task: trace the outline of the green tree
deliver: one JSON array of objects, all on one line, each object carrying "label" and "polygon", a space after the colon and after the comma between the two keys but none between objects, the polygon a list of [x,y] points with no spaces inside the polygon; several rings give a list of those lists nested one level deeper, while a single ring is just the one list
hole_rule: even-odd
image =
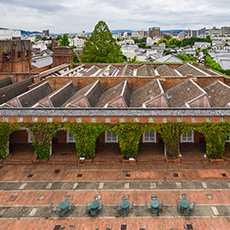
[{"label": "green tree", "polygon": [[56,41],[61,40],[62,39],[61,35],[59,35],[56,37]]},{"label": "green tree", "polygon": [[119,63],[124,62],[123,56],[119,45],[117,44],[115,39],[113,38],[111,33],[107,25],[104,21],[99,21],[97,25],[95,27],[89,39],[85,42],[85,46],[83,48],[83,53],[81,57],[82,62],[95,63]]},{"label": "green tree", "polygon": [[165,56],[173,53],[171,51],[170,49],[166,50],[165,49],[164,54]]},{"label": "green tree", "polygon": [[69,41],[67,33],[66,35],[65,33],[61,39],[60,46],[68,46],[69,45]]},{"label": "green tree", "polygon": [[166,35],[163,37],[167,40],[170,40],[171,38],[171,36],[170,35]]}]

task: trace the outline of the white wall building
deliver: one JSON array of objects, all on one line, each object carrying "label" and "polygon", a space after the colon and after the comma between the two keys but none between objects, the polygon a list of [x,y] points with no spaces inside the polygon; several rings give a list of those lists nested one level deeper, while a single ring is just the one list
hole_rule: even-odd
[{"label": "white wall building", "polygon": [[0,29],[0,40],[8,40],[17,39],[21,39],[21,31],[17,29]]}]

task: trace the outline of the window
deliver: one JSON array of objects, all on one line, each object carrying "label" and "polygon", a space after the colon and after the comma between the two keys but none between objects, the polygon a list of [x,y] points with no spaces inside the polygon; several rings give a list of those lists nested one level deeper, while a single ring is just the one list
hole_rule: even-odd
[{"label": "window", "polygon": [[168,120],[168,117],[163,117],[163,121],[165,124]]},{"label": "window", "polygon": [[196,122],[197,118],[196,120],[196,117],[192,117],[192,122]]},{"label": "window", "polygon": [[139,122],[139,117],[134,117],[134,121],[137,122]]},{"label": "window", "polygon": [[53,118],[51,117],[47,117],[47,122],[52,122],[53,120]]},{"label": "window", "polygon": [[105,121],[108,122],[110,122],[110,117],[106,117]]},{"label": "window", "polygon": [[72,143],[76,142],[74,138],[71,133],[72,132],[67,131],[67,143]]},{"label": "window", "polygon": [[144,133],[143,136],[143,143],[156,143],[156,132],[154,131],[148,131]]},{"label": "window", "polygon": [[230,142],[230,131],[228,131],[228,135],[226,141],[226,142]]},{"label": "window", "polygon": [[18,117],[18,122],[23,122],[23,117]]},{"label": "window", "polygon": [[33,117],[33,122],[37,122],[38,121],[38,117]]},{"label": "window", "polygon": [[8,117],[3,116],[5,117],[3,117],[3,122],[8,122]]},{"label": "window", "polygon": [[177,121],[180,122],[182,122],[182,117],[177,117]]},{"label": "window", "polygon": [[62,117],[62,122],[66,122],[67,121],[67,117]]},{"label": "window", "polygon": [[206,122],[211,122],[211,118],[210,117],[206,117]]},{"label": "window", "polygon": [[193,143],[194,141],[194,134],[193,130],[191,131],[185,135],[182,134],[181,137],[181,142],[184,143]]},{"label": "window", "polygon": [[120,117],[120,122],[125,122],[125,118],[124,117]]},{"label": "window", "polygon": [[28,143],[32,143],[32,136],[29,132],[28,135]]},{"label": "window", "polygon": [[153,123],[154,122],[154,118],[153,117],[149,117],[149,123]]},{"label": "window", "polygon": [[223,122],[225,121],[225,117],[221,117],[220,121]]},{"label": "window", "polygon": [[105,131],[105,143],[118,143],[118,137],[115,133],[107,131]]},{"label": "window", "polygon": [[77,119],[77,122],[81,122],[82,121],[81,117],[77,117],[76,121]]},{"label": "window", "polygon": [[95,122],[94,123],[96,122],[96,117],[91,117],[91,122]]}]

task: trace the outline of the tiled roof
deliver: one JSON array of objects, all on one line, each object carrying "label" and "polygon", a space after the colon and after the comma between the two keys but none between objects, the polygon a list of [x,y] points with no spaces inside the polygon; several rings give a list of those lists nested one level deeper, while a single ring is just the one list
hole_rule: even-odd
[{"label": "tiled roof", "polygon": [[174,71],[175,70],[166,65],[163,65],[161,66],[156,69],[160,76],[178,76],[178,74]]},{"label": "tiled roof", "polygon": [[0,104],[4,103],[21,94],[27,91],[29,84],[30,86],[33,82],[33,77],[31,77],[27,79],[10,85],[4,87],[0,89]]},{"label": "tiled roof", "polygon": [[[144,107],[147,105],[145,104],[150,104],[150,102],[163,95],[164,95],[164,92],[158,79],[153,81],[152,81],[137,89],[132,93],[130,103],[130,107]],[[162,107],[159,103],[157,107]],[[166,105],[167,105],[166,99],[165,102]],[[167,107],[167,106],[163,106],[163,107]]]},{"label": "tiled roof", "polygon": [[125,82],[122,82],[109,89],[103,93],[99,101],[96,106],[97,107],[108,107],[112,106],[117,107],[128,107],[129,105],[131,90],[129,86],[128,81],[123,81]]},{"label": "tiled roof", "polygon": [[212,107],[230,107],[230,87],[227,85],[219,81],[217,81],[205,87],[204,89],[208,94],[209,99],[211,103]]},{"label": "tiled roof", "polygon": [[194,104],[194,100],[200,99],[201,97],[206,96],[207,98],[207,93],[201,88],[193,81],[189,79],[189,80],[184,81],[181,83],[173,87],[165,92],[170,107],[196,107],[210,107],[210,105],[209,103],[205,101],[207,104],[202,105],[202,102],[196,106]]},{"label": "tiled roof", "polygon": [[0,88],[2,88],[6,86],[10,85],[14,83],[12,76],[7,76],[9,77],[5,77],[5,78],[0,80]]},{"label": "tiled roof", "polygon": [[41,100],[35,105],[32,107],[61,107],[61,105],[65,103],[76,91],[76,89],[74,86],[72,81],[60,87],[50,94]]},{"label": "tiled roof", "polygon": [[51,93],[53,90],[48,81],[24,93],[1,105],[1,107],[9,106],[14,107],[30,107],[32,106],[40,100]]},{"label": "tiled roof", "polygon": [[104,91],[100,81],[98,79],[97,81],[90,84],[86,86],[78,91],[68,100],[61,106],[63,107],[94,107],[97,103],[103,92]]},{"label": "tiled roof", "polygon": [[185,64],[177,68],[177,72],[178,71],[184,76],[188,75],[186,74],[191,74],[200,76],[203,75],[208,76],[203,72],[199,70],[199,69],[192,65],[188,63]]},{"label": "tiled roof", "polygon": [[147,65],[143,65],[137,69],[137,76],[154,76],[155,74],[154,69],[151,67]]}]

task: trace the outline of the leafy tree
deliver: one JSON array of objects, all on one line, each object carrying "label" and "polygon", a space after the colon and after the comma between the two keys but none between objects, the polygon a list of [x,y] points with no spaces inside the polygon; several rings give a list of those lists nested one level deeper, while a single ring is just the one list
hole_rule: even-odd
[{"label": "leafy tree", "polygon": [[73,57],[73,63],[79,63],[80,62],[78,56],[74,51],[73,49],[74,56]]},{"label": "leafy tree", "polygon": [[173,53],[171,51],[170,49],[166,50],[165,49],[164,54],[165,56]]},{"label": "leafy tree", "polygon": [[166,35],[163,37],[167,40],[170,40],[171,38],[171,36],[170,35]]},{"label": "leafy tree", "polygon": [[57,41],[62,39],[61,35],[58,35],[56,38]]},{"label": "leafy tree", "polygon": [[68,46],[69,45],[69,41],[67,33],[66,35],[65,33],[61,39],[60,46]]},{"label": "leafy tree", "polygon": [[95,26],[94,30],[91,34],[90,38],[85,42],[85,46],[83,48],[81,58],[82,62],[95,63],[117,63],[124,62],[123,56],[119,45],[117,44],[115,39],[113,38],[111,33],[107,25],[104,21],[99,21],[97,25]]}]

